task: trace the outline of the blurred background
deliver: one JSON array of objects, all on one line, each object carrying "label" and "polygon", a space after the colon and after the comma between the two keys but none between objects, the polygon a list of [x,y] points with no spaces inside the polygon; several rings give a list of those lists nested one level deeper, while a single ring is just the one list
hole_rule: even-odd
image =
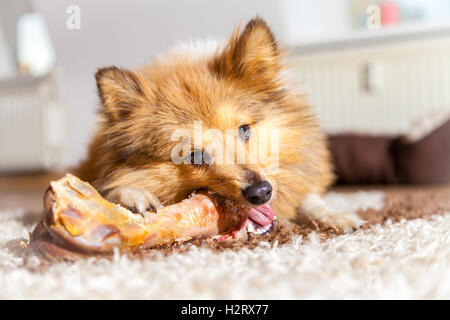
[{"label": "blurred background", "polygon": [[239,22],[244,22],[257,14],[268,21],[279,40],[291,50],[288,59],[292,66],[292,78],[305,92],[319,117],[322,128],[329,134],[352,133],[391,136],[410,134],[418,121],[430,118],[427,134],[447,120],[445,111],[450,110],[450,1],[446,0],[246,0],[213,1],[209,0],[126,0],[0,0],[0,176],[28,172],[61,170],[74,165],[85,157],[88,143],[94,129],[98,102],[93,74],[101,66],[114,65],[130,68],[142,66],[163,50],[190,39],[225,39]]}]

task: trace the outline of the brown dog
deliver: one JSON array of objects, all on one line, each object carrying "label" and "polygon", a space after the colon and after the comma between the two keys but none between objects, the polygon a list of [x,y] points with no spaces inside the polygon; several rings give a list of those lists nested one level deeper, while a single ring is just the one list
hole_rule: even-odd
[{"label": "brown dog", "polygon": [[[102,105],[100,127],[90,149],[89,159],[81,165],[81,177],[90,181],[109,199],[141,212],[180,201],[196,190],[205,189],[250,209],[257,226],[264,226],[274,210],[279,217],[294,218],[300,213],[311,220],[346,231],[360,225],[361,221],[356,214],[335,211],[324,203],[321,196],[333,180],[332,168],[324,134],[320,131],[316,120],[301,93],[291,87],[286,79],[282,51],[266,23],[261,18],[253,18],[241,32],[237,29],[227,43],[217,48],[215,52],[196,55],[192,51],[174,52],[139,70],[133,71],[112,67],[100,69],[96,74],[98,90]],[[276,164],[265,161],[236,161],[238,149],[250,153],[250,144],[270,140],[272,156],[276,151]],[[222,148],[229,132],[236,132],[236,145],[223,152],[210,152]],[[179,132],[194,132],[194,139],[183,139],[180,143],[180,136],[173,134]],[[236,160],[226,162],[217,160],[224,154]],[[179,155],[180,146],[189,150],[187,154]],[[174,161],[174,154],[184,161]],[[196,141],[195,130],[201,134]]]}]

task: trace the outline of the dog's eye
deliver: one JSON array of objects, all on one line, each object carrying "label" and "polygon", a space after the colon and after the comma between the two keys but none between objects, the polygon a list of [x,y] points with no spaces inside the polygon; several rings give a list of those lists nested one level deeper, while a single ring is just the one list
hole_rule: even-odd
[{"label": "dog's eye", "polygon": [[187,160],[188,160],[187,163],[198,166],[201,165],[207,165],[207,166],[211,165],[212,161],[212,159],[210,155],[205,151],[199,150],[194,150],[190,155]]},{"label": "dog's eye", "polygon": [[248,140],[251,134],[251,129],[250,125],[243,125],[239,127],[239,136],[242,141],[245,142]]}]

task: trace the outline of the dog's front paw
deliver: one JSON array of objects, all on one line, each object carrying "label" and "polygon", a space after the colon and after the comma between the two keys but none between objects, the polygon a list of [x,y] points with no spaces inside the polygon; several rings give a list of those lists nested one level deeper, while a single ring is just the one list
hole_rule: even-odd
[{"label": "dog's front paw", "polygon": [[119,187],[109,193],[107,196],[108,199],[113,202],[118,203],[128,208],[132,211],[136,213],[143,213],[147,211],[152,211],[156,213],[158,208],[163,207],[156,196],[155,196],[145,188]]},{"label": "dog's front paw", "polygon": [[357,214],[350,212],[338,212],[332,211],[327,213],[321,217],[320,221],[324,226],[332,228],[337,231],[346,233],[363,225],[366,221],[362,220]]}]

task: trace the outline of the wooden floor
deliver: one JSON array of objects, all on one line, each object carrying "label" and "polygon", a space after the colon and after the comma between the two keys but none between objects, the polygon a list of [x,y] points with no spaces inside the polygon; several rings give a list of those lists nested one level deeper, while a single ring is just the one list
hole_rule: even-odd
[{"label": "wooden floor", "polygon": [[64,175],[61,173],[37,172],[24,175],[0,175],[0,210],[22,208],[28,211],[33,211],[33,212],[42,210],[43,195],[51,180],[54,180]]}]

